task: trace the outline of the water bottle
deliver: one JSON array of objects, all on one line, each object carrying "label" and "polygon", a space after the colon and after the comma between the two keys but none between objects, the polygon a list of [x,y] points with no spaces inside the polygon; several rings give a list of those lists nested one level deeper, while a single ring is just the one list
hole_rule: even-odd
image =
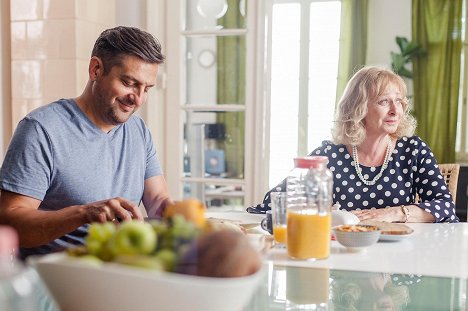
[{"label": "water bottle", "polygon": [[39,276],[34,269],[25,266],[17,259],[16,254],[18,247],[18,237],[16,232],[13,228],[6,226],[0,226],[0,310],[5,311],[54,311],[58,310],[57,306],[53,300]]},{"label": "water bottle", "polygon": [[296,259],[323,259],[328,258],[330,251],[331,214],[332,198],[332,175],[326,166],[328,162],[328,158],[323,156],[311,156],[309,157],[300,157],[294,159],[295,167],[290,173],[287,178],[286,184],[287,196],[287,248],[289,257]]}]

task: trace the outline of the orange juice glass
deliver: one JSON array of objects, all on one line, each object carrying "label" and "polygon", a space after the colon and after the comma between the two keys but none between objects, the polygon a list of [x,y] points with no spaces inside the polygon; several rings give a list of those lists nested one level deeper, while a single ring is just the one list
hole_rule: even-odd
[{"label": "orange juice glass", "polygon": [[274,241],[277,243],[282,244],[286,244],[287,230],[287,229],[286,225],[282,225],[276,224],[273,227],[273,231]]},{"label": "orange juice glass", "polygon": [[331,213],[327,212],[319,213],[317,210],[307,209],[292,210],[288,210],[287,219],[287,250],[289,257],[296,259],[323,259],[328,258],[330,251]]},{"label": "orange juice glass", "polygon": [[279,245],[283,248],[285,246],[287,233],[286,231],[287,221],[287,206],[286,204],[287,196],[286,192],[271,192],[270,195],[271,200],[272,220],[273,233],[275,244]]}]

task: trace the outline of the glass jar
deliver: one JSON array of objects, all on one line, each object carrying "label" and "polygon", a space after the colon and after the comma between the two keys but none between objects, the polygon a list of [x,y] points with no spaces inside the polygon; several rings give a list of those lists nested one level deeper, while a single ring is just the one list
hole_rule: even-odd
[{"label": "glass jar", "polygon": [[311,156],[309,157],[300,157],[294,159],[295,167],[290,173],[287,178],[286,186],[287,194],[287,237],[288,235],[287,244],[288,255],[294,259],[323,259],[328,258],[330,251],[331,214],[332,198],[332,175],[326,166],[328,162],[328,158],[323,156]]}]

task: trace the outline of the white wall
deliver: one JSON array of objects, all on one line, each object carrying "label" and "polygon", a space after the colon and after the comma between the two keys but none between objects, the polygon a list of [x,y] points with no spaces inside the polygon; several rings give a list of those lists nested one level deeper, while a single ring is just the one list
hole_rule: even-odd
[{"label": "white wall", "polygon": [[146,0],[134,0],[130,1],[126,0],[116,0],[116,25],[139,27],[138,28],[146,29]]},{"label": "white wall", "polygon": [[9,1],[2,1],[0,5],[0,51],[0,65],[1,79],[2,83],[0,85],[0,126],[0,163],[3,162],[4,154],[9,143],[12,132],[11,111],[11,77],[10,60],[11,56],[10,47],[10,23],[9,16],[10,8]]},{"label": "white wall", "polygon": [[402,36],[411,39],[411,0],[369,0],[368,23],[368,41],[367,64],[380,64],[390,66],[391,62],[390,55],[391,50],[398,53],[399,49],[395,41],[395,36]]},{"label": "white wall", "polygon": [[[165,21],[165,1],[161,0],[116,0],[116,25],[131,26],[143,29],[151,33],[158,39],[162,46],[162,51],[166,56],[166,47],[164,33]],[[158,152],[158,157],[165,168],[165,161],[164,150],[165,146],[164,119],[165,103],[165,63],[159,67],[157,84],[155,88],[151,90],[146,104],[137,112],[145,121],[150,130]]]}]

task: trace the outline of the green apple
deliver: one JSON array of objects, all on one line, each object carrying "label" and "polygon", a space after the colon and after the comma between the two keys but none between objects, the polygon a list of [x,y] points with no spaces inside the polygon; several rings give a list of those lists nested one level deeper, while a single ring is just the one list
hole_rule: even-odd
[{"label": "green apple", "polygon": [[163,269],[163,265],[160,261],[159,259],[154,256],[140,255],[120,255],[116,257],[115,257],[113,261],[114,262],[127,265],[133,266],[135,267],[148,269],[162,271]]},{"label": "green apple", "polygon": [[110,222],[105,223],[94,223],[88,226],[88,234],[85,239],[87,249],[89,253],[98,257],[104,260],[110,259],[111,257],[107,249],[107,244],[110,239],[116,231],[116,228],[114,224]]},{"label": "green apple", "polygon": [[162,249],[157,253],[155,257],[161,262],[164,268],[164,270],[169,271],[173,271],[175,266],[177,257],[175,252],[169,249]]},{"label": "green apple", "polygon": [[168,224],[159,220],[151,220],[147,222],[152,226],[154,231],[155,231],[158,236],[161,235],[165,234],[169,229]]},{"label": "green apple", "polygon": [[86,240],[102,242],[104,242],[108,241],[111,236],[113,235],[116,230],[115,226],[114,224],[110,222],[105,222],[107,223],[92,223],[88,228],[88,234],[86,238]]},{"label": "green apple", "polygon": [[128,221],[121,223],[114,235],[113,234],[108,243],[108,247],[115,256],[120,255],[134,255],[141,254],[143,255],[152,253],[155,249],[157,244],[157,237],[155,232],[150,224],[136,221]]}]

